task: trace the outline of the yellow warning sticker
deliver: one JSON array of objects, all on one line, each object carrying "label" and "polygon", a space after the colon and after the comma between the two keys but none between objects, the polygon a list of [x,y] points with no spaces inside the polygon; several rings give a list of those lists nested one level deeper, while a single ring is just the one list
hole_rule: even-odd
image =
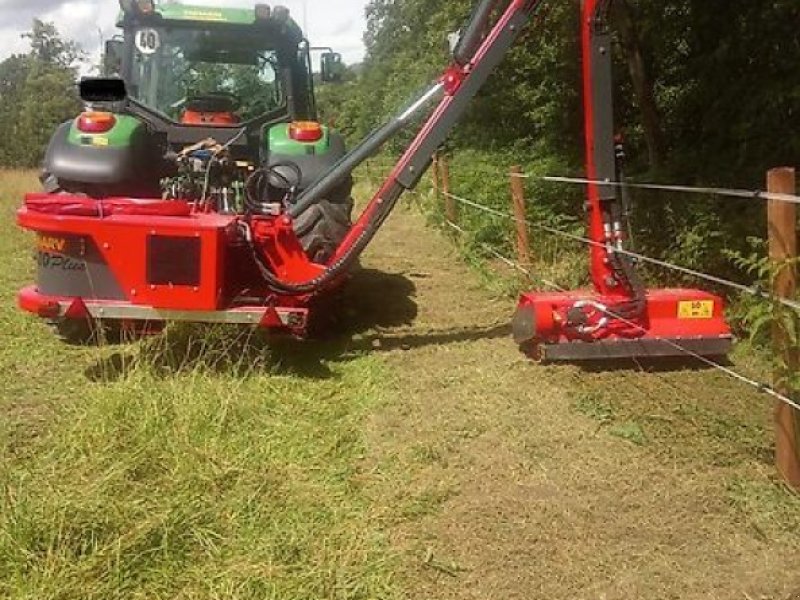
[{"label": "yellow warning sticker", "polygon": [[109,139],[106,137],[104,137],[97,136],[92,138],[92,145],[94,146],[105,147],[109,145]]},{"label": "yellow warning sticker", "polygon": [[715,305],[714,301],[710,300],[705,301],[683,301],[678,303],[678,319],[709,319],[713,318]]}]

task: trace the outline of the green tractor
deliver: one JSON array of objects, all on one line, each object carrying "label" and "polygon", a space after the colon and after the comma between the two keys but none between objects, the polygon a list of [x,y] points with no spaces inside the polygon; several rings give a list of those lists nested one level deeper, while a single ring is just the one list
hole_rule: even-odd
[{"label": "green tractor", "polygon": [[[104,62],[105,75],[119,78],[82,81],[82,96],[88,107],[85,113],[59,127],[48,146],[41,179],[46,192],[99,198],[120,197],[179,199],[204,204],[215,212],[236,214],[246,211],[248,181],[279,197],[285,197],[287,190],[300,193],[320,178],[347,153],[342,135],[319,123],[314,91],[311,47],[286,7],[260,4],[251,9],[196,6],[150,0],[122,0],[118,24],[123,33],[106,43]],[[294,220],[295,231],[310,260],[321,263],[328,259],[351,227],[352,179],[347,176],[340,185]],[[321,81],[332,82],[342,78],[341,56],[327,49],[321,56]],[[252,173],[266,164],[268,177],[253,182]]]}]

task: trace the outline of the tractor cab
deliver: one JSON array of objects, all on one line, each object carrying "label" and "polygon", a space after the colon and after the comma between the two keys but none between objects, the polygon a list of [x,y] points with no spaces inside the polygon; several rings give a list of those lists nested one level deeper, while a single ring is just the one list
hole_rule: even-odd
[{"label": "tractor cab", "polygon": [[[83,116],[62,125],[52,138],[43,166],[46,191],[65,190],[94,195],[174,196],[175,180],[185,181],[185,164],[175,164],[174,157],[184,158],[198,144],[224,149],[232,165],[241,165],[243,173],[226,174],[226,179],[242,184],[249,170],[275,162],[308,162],[296,187],[302,188],[340,158],[345,149],[341,137],[319,125],[316,139],[293,139],[294,123],[318,123],[310,45],[286,7],[257,4],[248,9],[190,5],[168,0],[120,0],[121,11],[117,22],[122,34],[106,43],[105,74],[124,82],[123,95],[104,102],[84,97],[88,107]],[[337,81],[337,70],[331,66],[338,55],[331,50],[322,56],[322,81]],[[208,165],[195,163],[201,172]],[[176,188],[186,193],[184,184]]]},{"label": "tractor cab", "polygon": [[[252,121],[295,120],[316,120],[316,111],[309,45],[286,7],[258,5],[251,9],[202,7],[175,3],[156,4],[151,0],[122,0],[122,10],[118,23],[123,35],[107,44],[107,54],[117,57],[106,62],[125,80],[130,101],[169,126],[239,127]],[[184,132],[176,136],[181,144],[193,135]]]}]

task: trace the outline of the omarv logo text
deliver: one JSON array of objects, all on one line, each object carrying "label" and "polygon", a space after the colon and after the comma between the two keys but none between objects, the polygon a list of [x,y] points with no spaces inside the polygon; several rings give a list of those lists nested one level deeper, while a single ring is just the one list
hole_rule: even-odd
[{"label": "omarv logo text", "polygon": [[67,249],[67,241],[65,238],[42,235],[38,235],[38,249],[45,252],[62,253]]}]

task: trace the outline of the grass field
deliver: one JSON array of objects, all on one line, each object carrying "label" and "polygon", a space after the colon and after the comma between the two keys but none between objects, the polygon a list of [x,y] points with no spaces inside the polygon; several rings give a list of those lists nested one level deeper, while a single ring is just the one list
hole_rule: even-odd
[{"label": "grass field", "polygon": [[325,378],[296,372],[292,365],[303,363],[302,349],[283,348],[282,362],[273,361],[265,344],[248,336],[214,335],[202,342],[190,329],[171,330],[165,341],[103,349],[75,349],[59,344],[45,325],[18,312],[14,304],[15,290],[32,277],[31,238],[13,227],[13,210],[36,179],[29,173],[0,172],[0,263],[0,412],[0,598],[61,598],[392,598],[392,565],[385,540],[371,517],[359,480],[363,456],[362,419],[379,400],[383,366],[374,357],[357,354],[331,365]]},{"label": "grass field", "polygon": [[[508,273],[482,263],[482,275],[464,264],[453,240],[425,227],[421,214],[400,208],[384,228],[340,302],[340,336],[298,345],[207,328],[171,327],[165,336],[143,343],[92,349],[64,347],[43,324],[15,309],[15,290],[32,279],[31,237],[13,226],[13,214],[23,192],[36,184],[32,173],[0,172],[0,412],[0,599],[359,599],[546,600],[654,598],[796,600],[800,591],[800,498],[777,483],[772,462],[771,403],[765,396],[716,371],[685,363],[594,367],[535,365],[509,341],[508,316],[514,304]],[[768,378],[758,356],[742,344],[732,358],[735,369]]]}]

